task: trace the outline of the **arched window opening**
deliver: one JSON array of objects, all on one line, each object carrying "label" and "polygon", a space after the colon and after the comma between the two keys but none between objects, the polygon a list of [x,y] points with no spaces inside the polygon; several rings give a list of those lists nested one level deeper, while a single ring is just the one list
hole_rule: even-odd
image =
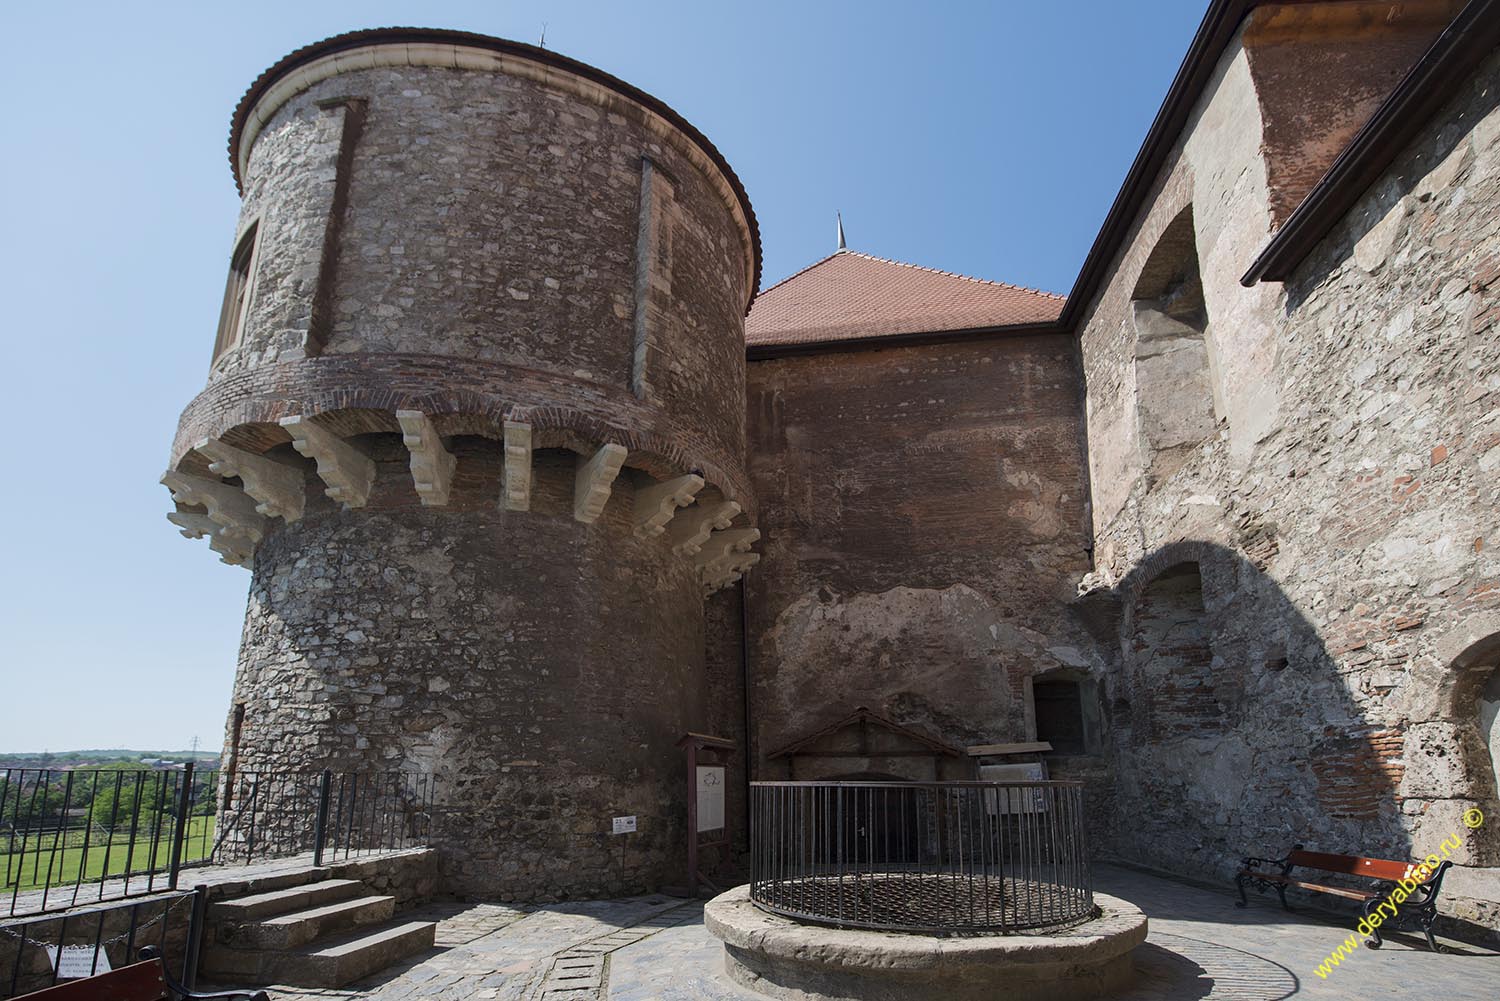
[{"label": "arched window opening", "polygon": [[1132,317],[1136,334],[1135,367],[1140,437],[1149,486],[1175,473],[1192,450],[1215,433],[1217,427],[1216,370],[1195,240],[1192,209],[1189,205],[1167,226],[1145,263],[1132,295]]},{"label": "arched window opening", "polygon": [[238,342],[242,326],[251,284],[250,280],[257,242],[258,226],[258,222],[251,224],[239,240],[233,253],[223,300],[213,356],[215,362]]},{"label": "arched window opening", "polygon": [[1145,710],[1147,732],[1153,741],[1214,735],[1223,727],[1223,713],[1215,694],[1212,673],[1212,643],[1202,595],[1202,580],[1199,564],[1189,562],[1168,568],[1142,591],[1136,607],[1132,653],[1136,668],[1136,688]]}]

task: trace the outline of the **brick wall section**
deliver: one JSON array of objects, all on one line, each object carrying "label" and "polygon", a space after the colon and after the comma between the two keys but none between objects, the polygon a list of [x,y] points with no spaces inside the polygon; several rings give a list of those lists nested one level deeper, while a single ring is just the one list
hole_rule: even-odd
[{"label": "brick wall section", "polygon": [[[850,351],[753,362],[749,370],[752,477],[762,505],[766,557],[749,578],[755,748],[767,778],[783,774],[764,765],[765,753],[847,715],[861,705],[956,745],[1025,739],[1024,676],[1083,659],[1083,642],[1064,605],[1088,560],[1084,485],[1080,467],[1079,376],[1073,346],[1065,336],[1032,336],[873,351]],[[930,778],[930,761],[906,758],[924,771],[913,777]]]},{"label": "brick wall section", "polygon": [[[1095,510],[1098,566],[1088,583],[1117,597],[1122,613],[1120,672],[1109,688],[1121,778],[1113,850],[1147,863],[1223,877],[1240,854],[1282,850],[1295,841],[1331,851],[1420,856],[1457,829],[1465,806],[1496,810],[1494,777],[1476,733],[1473,706],[1455,697],[1454,656],[1499,625],[1494,511],[1500,500],[1500,340],[1494,337],[1496,248],[1500,240],[1500,60],[1492,60],[1462,96],[1440,115],[1286,285],[1236,291],[1229,281],[1254,254],[1239,253],[1238,271],[1213,267],[1225,247],[1255,248],[1267,218],[1246,201],[1238,226],[1198,223],[1211,338],[1219,338],[1220,357],[1260,357],[1268,366],[1263,382],[1223,374],[1228,418],[1168,479],[1147,486],[1131,435],[1134,337],[1123,308],[1154,236],[1190,197],[1196,210],[1233,201],[1233,187],[1257,169],[1232,139],[1205,126],[1188,136],[1084,326],[1082,346],[1089,391],[1091,461],[1102,502]],[[1147,588],[1166,568],[1190,559],[1201,566],[1213,692],[1225,715],[1194,738],[1141,727],[1142,699],[1129,688],[1130,638]],[[1198,120],[1211,126],[1235,119],[1246,94],[1226,84],[1207,93]],[[1500,864],[1500,837],[1487,830],[1466,836],[1459,860],[1470,867]],[[1494,907],[1469,910],[1495,922]]]}]

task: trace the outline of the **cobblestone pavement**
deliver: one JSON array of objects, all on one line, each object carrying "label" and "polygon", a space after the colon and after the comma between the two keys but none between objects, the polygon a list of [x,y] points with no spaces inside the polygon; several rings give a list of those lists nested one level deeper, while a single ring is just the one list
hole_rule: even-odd
[{"label": "cobblestone pavement", "polygon": [[[408,964],[342,991],[273,988],[274,999],[373,999],[377,1001],[491,999],[502,1001],[749,1001],[760,997],[734,985],[722,973],[721,946],[702,926],[702,904],[657,896],[520,909],[494,904],[437,904],[415,914],[439,921],[438,948]],[[1119,1001],[1279,1001],[1290,997],[1347,1001],[1418,997],[1442,1001],[1496,1001],[1500,996],[1500,955],[1452,941],[1453,955],[1433,955],[1417,937],[1397,936],[1379,951],[1362,949],[1324,981],[1313,970],[1348,933],[1349,927],[1321,914],[1283,913],[1278,906],[1255,900],[1249,909],[1234,908],[1232,892],[1203,889],[1124,869],[1101,865],[1096,872],[1096,888],[1141,905],[1152,923],[1148,942],[1135,952],[1138,980]]]}]

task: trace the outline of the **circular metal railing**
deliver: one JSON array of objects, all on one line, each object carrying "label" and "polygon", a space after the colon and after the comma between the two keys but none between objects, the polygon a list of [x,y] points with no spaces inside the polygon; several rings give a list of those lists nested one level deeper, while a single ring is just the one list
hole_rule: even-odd
[{"label": "circular metal railing", "polygon": [[848,927],[940,934],[1005,933],[1075,924],[1095,916],[1086,846],[1081,783],[1066,781],[1034,782],[752,782],[750,898],[762,909],[798,920]]}]

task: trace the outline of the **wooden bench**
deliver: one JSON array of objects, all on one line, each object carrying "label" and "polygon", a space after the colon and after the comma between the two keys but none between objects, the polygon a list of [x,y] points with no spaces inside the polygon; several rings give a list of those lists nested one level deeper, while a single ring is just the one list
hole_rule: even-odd
[{"label": "wooden bench", "polygon": [[[1436,903],[1443,876],[1452,863],[1443,860],[1423,878],[1418,863],[1304,851],[1299,843],[1282,859],[1244,858],[1235,879],[1240,899],[1235,906],[1248,906],[1245,889],[1248,884],[1259,890],[1275,889],[1284,908],[1290,910],[1285,894],[1288,887],[1345,898],[1359,903],[1365,919],[1374,914],[1396,888],[1404,882],[1409,888],[1409,896],[1402,902],[1393,904],[1397,910],[1397,917],[1383,916],[1381,924],[1399,929],[1420,928],[1434,952],[1448,951],[1435,941],[1431,929],[1436,917]],[[1358,877],[1375,881],[1375,886],[1363,888],[1324,882],[1294,873],[1294,869]],[[1379,926],[1374,926],[1365,944],[1371,948],[1379,948],[1382,942]]]},{"label": "wooden bench", "polygon": [[142,961],[101,974],[67,982],[24,995],[15,1001],[134,1001],[269,1001],[269,996],[264,990],[205,993],[191,991],[177,984],[154,946],[139,950]]}]

